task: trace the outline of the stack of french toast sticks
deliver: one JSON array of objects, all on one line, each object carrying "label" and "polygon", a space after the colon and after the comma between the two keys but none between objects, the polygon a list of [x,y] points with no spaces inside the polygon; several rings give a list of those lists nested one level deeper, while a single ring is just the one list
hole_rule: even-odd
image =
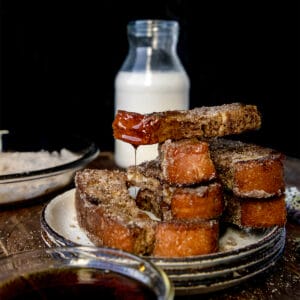
[{"label": "stack of french toast sticks", "polygon": [[76,173],[75,180],[76,193],[75,202],[78,222],[95,245],[119,248],[136,254],[163,257],[182,257],[199,255],[217,252],[219,248],[220,229],[228,223],[246,230],[256,228],[266,228],[274,226],[284,226],[286,221],[286,209],[284,195],[285,188],[283,162],[284,155],[275,150],[224,138],[224,136],[236,135],[249,130],[258,130],[261,125],[261,116],[256,106],[236,103],[218,106],[202,107],[184,111],[171,111],[148,114],[141,114],[118,110],[113,125],[114,138],[130,143],[135,146],[158,143],[158,157],[154,160],[130,167],[125,170],[107,170],[85,169]]}]

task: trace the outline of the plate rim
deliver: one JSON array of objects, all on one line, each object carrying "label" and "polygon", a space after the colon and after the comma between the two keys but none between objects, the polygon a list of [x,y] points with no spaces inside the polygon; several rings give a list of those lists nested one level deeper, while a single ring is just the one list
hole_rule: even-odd
[{"label": "plate rim", "polygon": [[[258,242],[247,245],[237,249],[225,251],[220,254],[219,252],[205,255],[192,256],[185,258],[169,258],[169,259],[150,256],[141,256],[147,258],[153,263],[164,270],[174,285],[175,291],[177,296],[185,295],[206,294],[235,286],[265,271],[274,265],[274,264],[282,255],[285,245],[286,231],[285,227],[280,227],[276,226],[267,232],[267,236],[260,238]],[[41,214],[41,218],[42,238],[48,247],[52,245],[59,246],[85,246],[81,244],[74,242],[58,233],[48,224],[46,216],[46,210],[51,207],[52,201],[59,201],[65,197],[68,197],[67,201],[74,201],[75,187],[58,195],[48,202],[44,207]],[[237,269],[239,271],[243,269],[245,273],[235,277],[233,272]],[[214,269],[217,272],[208,279],[205,277],[205,273],[213,272]],[[236,255],[235,259],[227,261],[227,254]],[[246,264],[242,258],[249,255],[250,264]],[[223,260],[225,266],[222,270],[218,269],[218,265]],[[259,247],[250,253],[246,250],[251,246],[250,250],[253,250],[259,243]],[[201,284],[204,278],[213,282],[206,284],[205,280],[201,286]],[[240,249],[244,251],[244,255],[241,257],[238,253]],[[209,266],[204,266],[206,261]],[[83,229],[79,228],[87,236]]]},{"label": "plate rim", "polygon": [[[264,236],[256,243],[251,244],[253,249],[258,243],[263,246],[251,253],[247,259],[251,264],[247,264],[244,260],[246,254],[242,257],[236,254],[239,249],[224,251],[221,256],[217,253],[203,255],[193,256],[186,258],[178,258],[164,259],[151,256],[141,256],[147,258],[153,263],[165,271],[174,285],[175,291],[177,296],[186,295],[205,294],[226,289],[241,283],[265,271],[275,264],[273,263],[278,260],[283,252],[285,241],[286,231],[285,227],[277,227],[267,233],[268,240]],[[55,246],[86,246],[79,243],[74,242],[58,233],[48,224],[46,216],[46,210],[56,201],[68,197],[67,201],[74,201],[75,187],[58,195],[48,202],[43,208],[41,215],[41,232],[42,238],[48,247]],[[211,283],[206,283],[205,272],[213,272],[214,270],[217,272],[210,277]],[[236,255],[236,260],[226,261],[228,253]],[[234,270],[245,271],[240,276],[234,277]],[[224,269],[218,269],[219,264],[222,259],[225,265]],[[202,269],[203,265],[206,261],[211,264]],[[240,248],[245,250],[250,245],[247,245]],[[260,257],[259,262],[252,257]],[[83,229],[79,228],[87,235]],[[181,272],[186,270],[190,273],[185,272]]]}]

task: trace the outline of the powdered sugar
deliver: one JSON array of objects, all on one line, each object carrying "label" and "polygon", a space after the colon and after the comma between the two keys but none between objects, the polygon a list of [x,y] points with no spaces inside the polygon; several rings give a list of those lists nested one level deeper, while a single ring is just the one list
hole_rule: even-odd
[{"label": "powdered sugar", "polygon": [[0,175],[6,175],[10,174],[27,172],[44,169],[56,166],[67,163],[73,161],[79,157],[77,154],[73,153],[66,149],[62,149],[60,152],[56,151],[50,152],[43,150],[36,152],[0,152]]},{"label": "powdered sugar", "polygon": [[[79,158],[79,155],[63,148],[60,152],[55,151],[51,152],[42,150],[37,152],[0,152],[0,175],[6,175],[24,173],[27,175],[32,171],[42,170],[61,165],[74,161]],[[50,173],[46,176],[38,178],[30,178],[30,176],[22,178],[16,178],[16,180],[12,182],[0,182],[0,203],[8,203],[37,197],[55,190],[64,186],[72,181],[74,170],[70,170],[59,175],[55,175]]]}]

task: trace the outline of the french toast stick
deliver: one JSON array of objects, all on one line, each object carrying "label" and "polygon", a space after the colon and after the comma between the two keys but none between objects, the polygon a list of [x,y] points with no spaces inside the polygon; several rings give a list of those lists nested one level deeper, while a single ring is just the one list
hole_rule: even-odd
[{"label": "french toast stick", "polygon": [[114,138],[118,139],[136,146],[150,144],[161,143],[169,139],[177,140],[185,138],[199,137],[200,138],[219,137],[241,133],[245,131],[259,129],[261,125],[261,116],[256,106],[239,103],[232,103],[218,106],[205,106],[184,111],[176,110],[172,111],[158,112],[147,114],[142,114],[120,110],[118,111],[112,124]]},{"label": "french toast stick", "polygon": [[237,197],[266,198],[281,195],[285,189],[284,170],[283,163],[285,156],[281,153],[275,150],[257,145],[238,141],[230,140],[223,138],[218,138],[210,140],[210,154],[220,179],[225,188],[232,191]]}]

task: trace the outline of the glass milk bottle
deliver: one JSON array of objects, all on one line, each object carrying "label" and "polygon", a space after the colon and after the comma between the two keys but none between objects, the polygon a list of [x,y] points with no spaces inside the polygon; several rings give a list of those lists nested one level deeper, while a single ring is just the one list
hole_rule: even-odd
[{"label": "glass milk bottle", "polygon": [[[180,61],[176,50],[179,32],[179,25],[177,21],[157,20],[138,20],[129,22],[127,26],[127,30],[129,45],[129,52],[124,62],[115,79],[115,113],[120,109],[144,114],[149,113],[170,110],[183,110],[189,108],[189,96],[190,82],[186,72]],[[151,145],[139,146],[135,152],[135,148],[129,144],[119,140],[115,140],[115,161],[118,166],[125,168],[130,165],[139,164],[144,161],[154,159],[158,156],[157,145]]]}]

